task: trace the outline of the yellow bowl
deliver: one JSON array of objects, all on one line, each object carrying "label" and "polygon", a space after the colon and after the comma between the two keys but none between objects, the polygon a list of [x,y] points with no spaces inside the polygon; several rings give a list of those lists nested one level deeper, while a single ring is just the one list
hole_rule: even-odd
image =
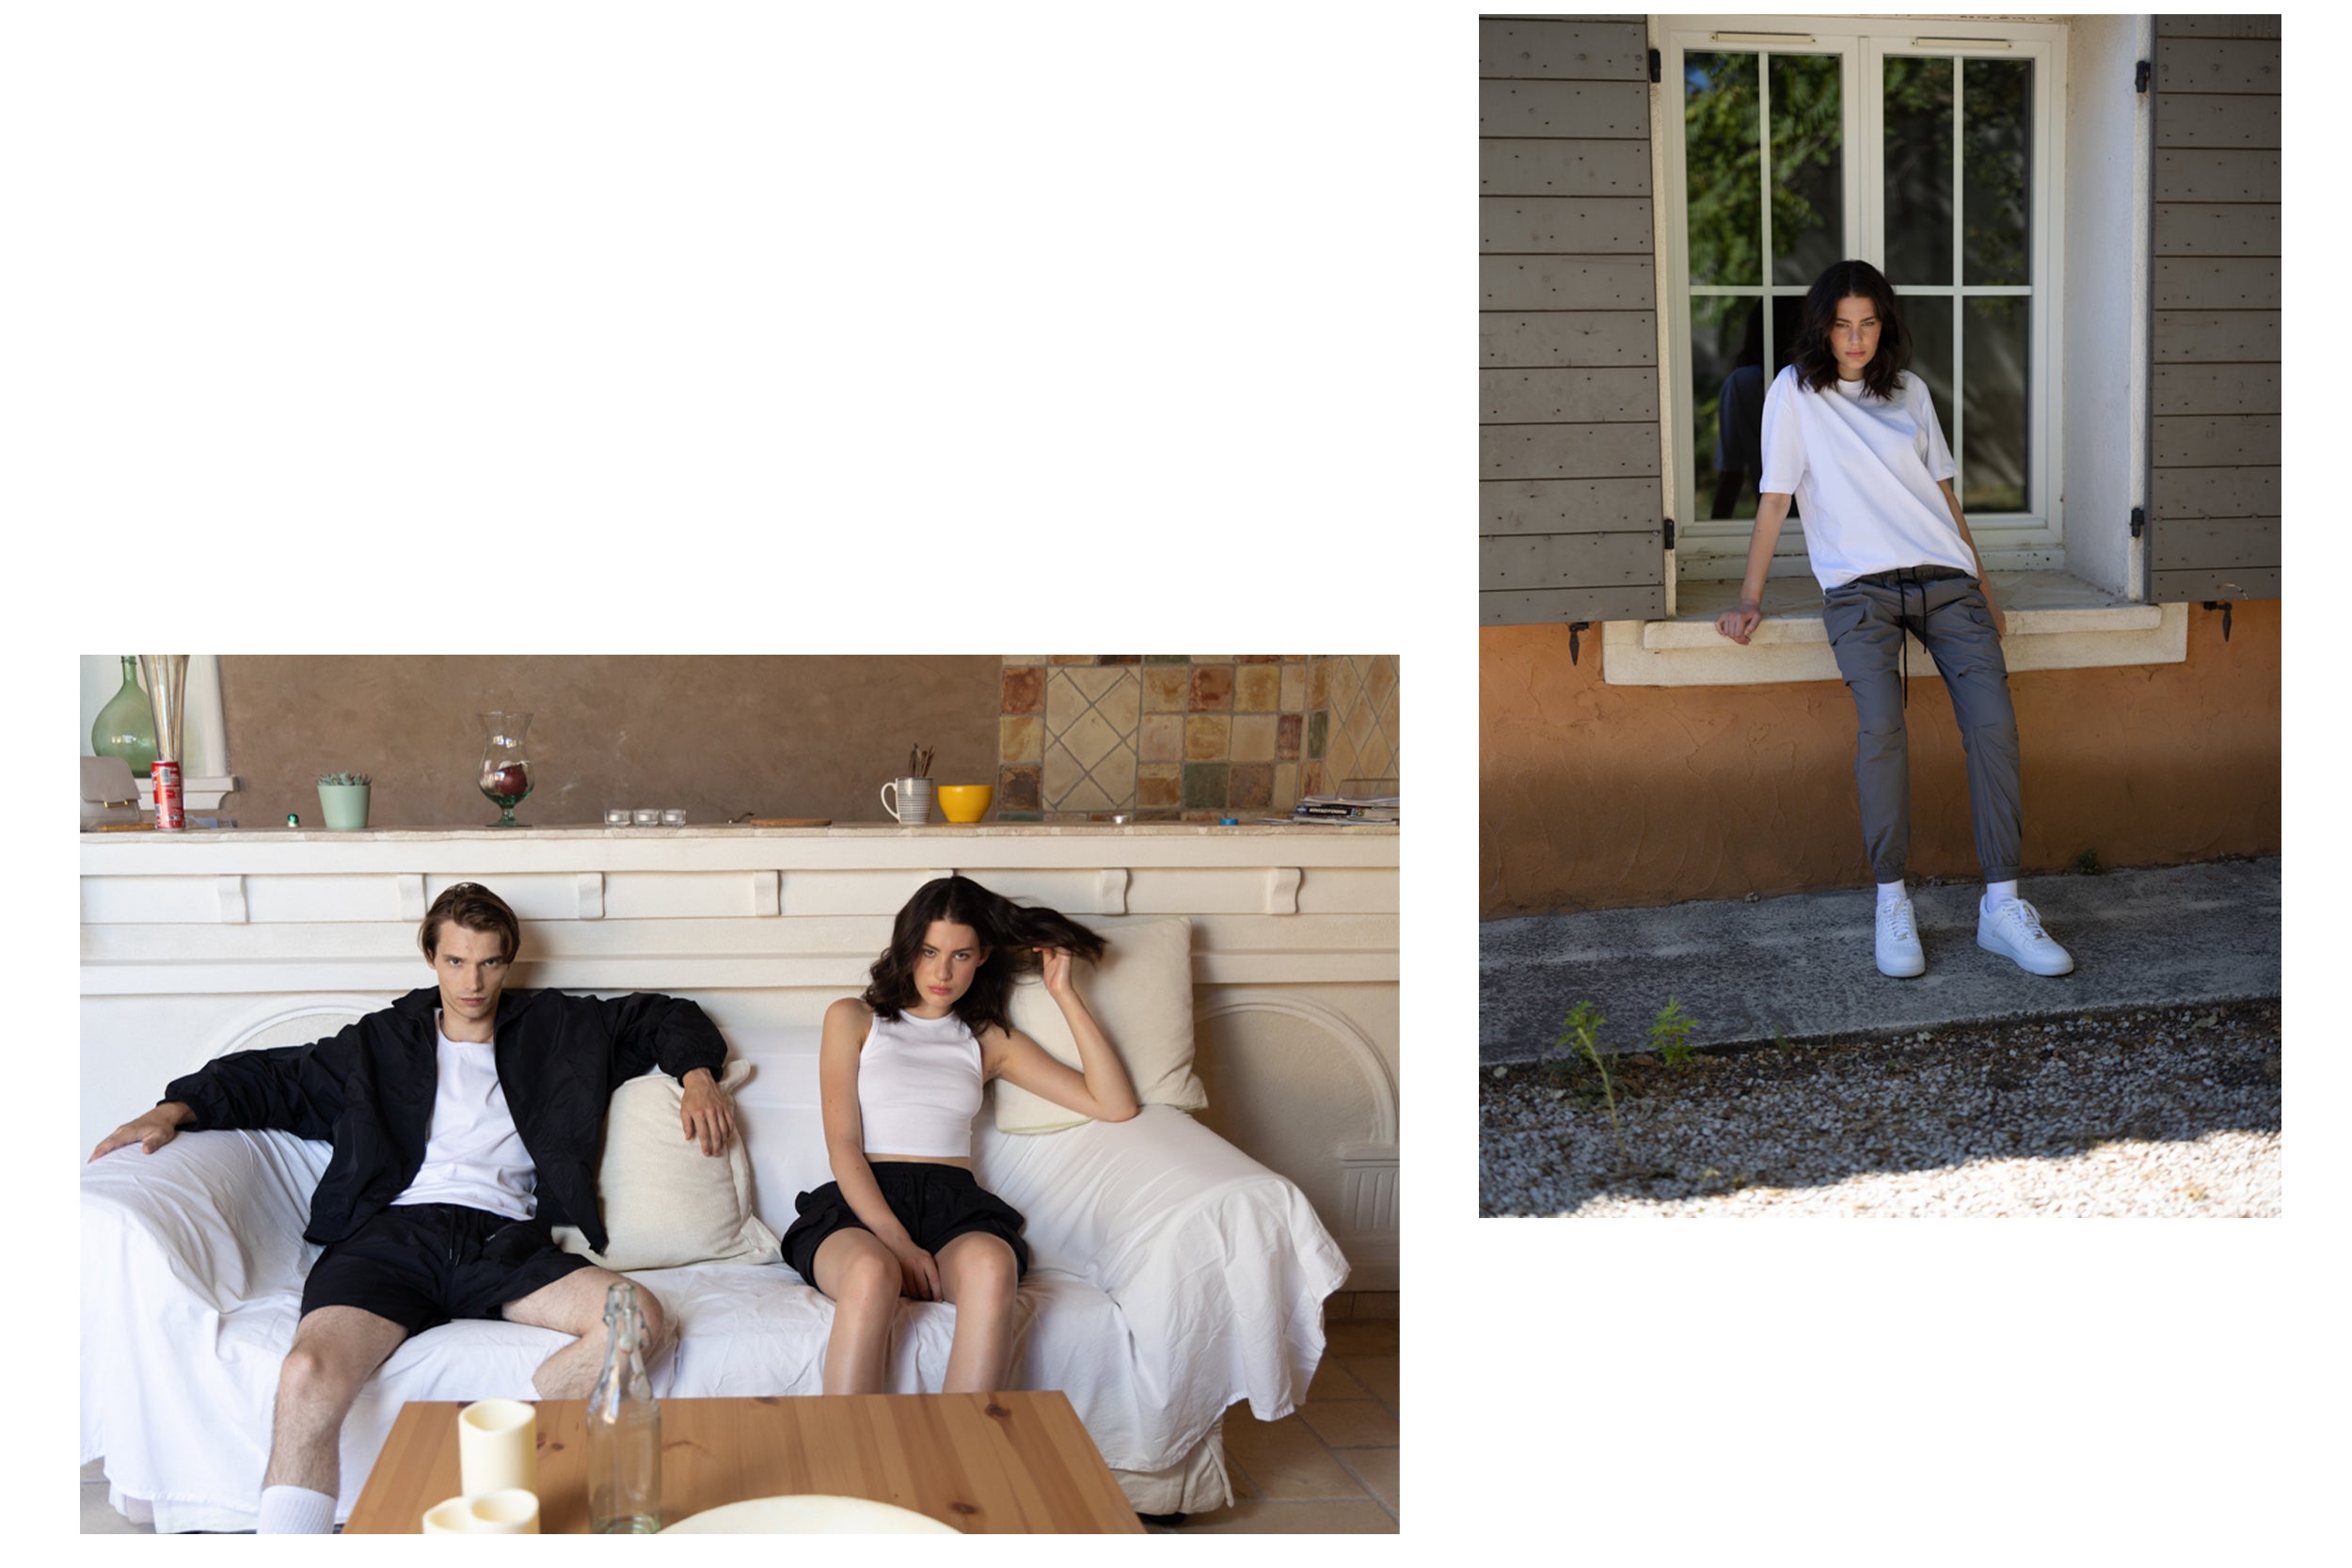
[{"label": "yellow bowl", "polygon": [[983,784],[944,784],[936,787],[936,799],[946,820],[957,823],[974,823],[979,821],[993,803],[994,786]]}]

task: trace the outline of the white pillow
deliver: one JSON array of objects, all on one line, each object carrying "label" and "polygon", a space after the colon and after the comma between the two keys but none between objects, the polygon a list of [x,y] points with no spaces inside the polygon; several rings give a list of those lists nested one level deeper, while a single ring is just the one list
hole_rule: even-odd
[{"label": "white pillow", "polygon": [[[705,1262],[768,1263],[780,1258],[778,1237],[755,1214],[751,1204],[751,1168],[739,1115],[736,1134],[723,1156],[707,1156],[681,1125],[682,1085],[659,1069],[625,1083],[611,1097],[597,1182],[609,1246],[602,1255],[590,1247],[579,1227],[564,1226],[553,1229],[559,1246],[614,1271],[656,1269]],[[720,1086],[733,1093],[751,1077],[751,1064],[739,1058],[726,1064]]]},{"label": "white pillow", "polygon": [[[1193,1069],[1194,1044],[1189,918],[1167,916],[1100,927],[1107,945],[1100,963],[1076,962],[1072,974],[1079,995],[1127,1069],[1140,1102],[1197,1111],[1207,1106],[1205,1089]],[[1073,1035],[1040,976],[1031,973],[1015,981],[1009,1009],[1012,1025],[1073,1069],[1081,1064]],[[999,1079],[993,1084],[996,1125],[1001,1132],[1018,1133],[1052,1132],[1083,1124],[1088,1118]]]}]

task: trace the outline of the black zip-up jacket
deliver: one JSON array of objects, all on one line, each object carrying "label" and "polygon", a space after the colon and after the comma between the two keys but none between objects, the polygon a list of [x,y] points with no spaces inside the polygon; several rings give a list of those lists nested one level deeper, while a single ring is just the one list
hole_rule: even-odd
[{"label": "black zip-up jacket", "polygon": [[[437,988],[424,988],[313,1044],[231,1053],[169,1084],[163,1099],[186,1103],[196,1115],[182,1130],[270,1129],[333,1143],[333,1153],[312,1197],[306,1239],[327,1245],[348,1237],[408,1187],[422,1165],[436,1097]],[[725,1043],[697,1005],[690,1001],[643,992],[608,1001],[550,990],[509,991],[501,995],[494,1033],[496,1071],[536,1176],[536,1219],[548,1225],[576,1225],[598,1252],[609,1244],[596,1196],[596,1172],[609,1098],[616,1085],[657,1066],[677,1079],[699,1067],[722,1075]]]}]

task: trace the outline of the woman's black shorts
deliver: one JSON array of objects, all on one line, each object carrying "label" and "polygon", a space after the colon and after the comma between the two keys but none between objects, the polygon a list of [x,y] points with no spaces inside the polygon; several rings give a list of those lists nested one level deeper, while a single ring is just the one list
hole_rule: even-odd
[{"label": "woman's black shorts", "polygon": [[[886,1202],[917,1246],[934,1255],[955,1236],[977,1231],[1000,1237],[1013,1249],[1019,1276],[1025,1276],[1030,1253],[1020,1233],[1025,1220],[1018,1211],[978,1186],[971,1172],[960,1166],[904,1161],[875,1161],[869,1166]],[[842,1227],[871,1229],[859,1220],[834,1181],[795,1199],[799,1216],[782,1238],[783,1258],[807,1283],[814,1284],[813,1262],[820,1243]]]}]

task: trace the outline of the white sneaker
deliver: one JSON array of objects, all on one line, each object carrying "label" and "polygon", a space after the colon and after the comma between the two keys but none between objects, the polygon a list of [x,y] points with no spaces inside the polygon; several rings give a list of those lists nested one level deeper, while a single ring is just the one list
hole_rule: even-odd
[{"label": "white sneaker", "polygon": [[2042,975],[2058,975],[2070,973],[2074,966],[2071,955],[2043,931],[2034,907],[2021,898],[2004,899],[1997,907],[1988,908],[1980,899],[1978,941],[1980,947],[2010,958],[2027,972]]},{"label": "white sneaker", "polygon": [[1925,973],[1924,954],[1915,930],[1911,901],[1906,897],[1878,904],[1876,923],[1876,964],[1881,973],[1891,977],[1914,977]]}]

